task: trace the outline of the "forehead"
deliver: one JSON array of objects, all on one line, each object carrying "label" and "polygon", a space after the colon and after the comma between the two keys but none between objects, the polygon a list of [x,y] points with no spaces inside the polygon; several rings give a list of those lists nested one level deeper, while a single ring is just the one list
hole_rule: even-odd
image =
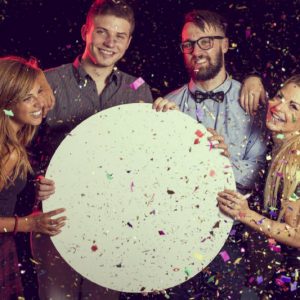
[{"label": "forehead", "polygon": [[222,36],[224,35],[222,31],[218,28],[216,28],[207,24],[205,25],[204,30],[204,31],[198,27],[195,23],[190,22],[186,22],[182,30],[182,40],[193,39],[199,39],[200,37],[209,36],[214,36],[219,35],[217,36]]},{"label": "forehead", "polygon": [[94,16],[93,21],[92,23],[94,28],[100,27],[112,31],[120,33],[126,33],[129,35],[131,27],[130,23],[126,19],[122,18],[112,15],[98,15]]},{"label": "forehead", "polygon": [[294,83],[287,83],[281,90],[281,92],[285,95],[283,96],[288,99],[285,100],[292,100],[297,102],[300,103],[300,86],[299,86]]}]

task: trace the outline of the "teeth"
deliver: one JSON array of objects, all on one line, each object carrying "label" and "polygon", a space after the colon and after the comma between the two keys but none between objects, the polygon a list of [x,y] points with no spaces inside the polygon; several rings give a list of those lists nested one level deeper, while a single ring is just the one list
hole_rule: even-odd
[{"label": "teeth", "polygon": [[284,122],[284,120],[278,116],[274,114],[272,116],[273,119],[281,122]]},{"label": "teeth", "polygon": [[41,110],[36,112],[31,113],[32,115],[37,116],[41,115],[42,110],[41,112]]},{"label": "teeth", "polygon": [[102,52],[105,54],[107,54],[112,55],[113,53],[113,52],[108,50],[102,49],[99,51]]}]

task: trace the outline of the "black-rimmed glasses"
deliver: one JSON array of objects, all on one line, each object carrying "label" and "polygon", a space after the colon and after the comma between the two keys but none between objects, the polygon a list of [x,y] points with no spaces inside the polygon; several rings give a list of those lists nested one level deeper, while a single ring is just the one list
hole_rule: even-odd
[{"label": "black-rimmed glasses", "polygon": [[209,36],[205,37],[202,37],[197,40],[193,41],[188,40],[180,44],[180,48],[183,53],[187,54],[191,54],[194,50],[194,49],[196,42],[198,46],[203,50],[208,50],[212,48],[214,44],[214,39],[223,39],[226,37],[220,36]]}]

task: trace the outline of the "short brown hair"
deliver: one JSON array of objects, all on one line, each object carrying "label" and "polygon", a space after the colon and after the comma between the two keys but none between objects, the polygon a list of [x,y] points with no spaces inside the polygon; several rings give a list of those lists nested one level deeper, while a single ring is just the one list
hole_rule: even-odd
[{"label": "short brown hair", "polygon": [[191,22],[198,26],[203,32],[204,30],[206,25],[215,29],[220,29],[224,34],[226,37],[226,33],[228,25],[226,19],[217,13],[211,11],[205,10],[193,10],[185,15],[184,25],[185,23]]},{"label": "short brown hair", "polygon": [[89,10],[87,15],[86,22],[87,27],[89,27],[91,22],[95,16],[102,15],[112,15],[127,20],[130,24],[131,25],[130,34],[132,34],[134,30],[135,26],[135,21],[133,9],[131,7],[126,1],[122,0],[95,0],[93,4],[91,6]]}]

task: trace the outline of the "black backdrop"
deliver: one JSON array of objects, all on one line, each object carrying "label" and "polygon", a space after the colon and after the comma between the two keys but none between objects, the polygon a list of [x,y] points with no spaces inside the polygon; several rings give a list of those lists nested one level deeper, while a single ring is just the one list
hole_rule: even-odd
[{"label": "black backdrop", "polygon": [[[188,80],[178,46],[184,13],[194,8],[208,9],[215,10],[224,15],[229,21],[229,33],[231,48],[226,58],[227,68],[235,78],[242,79],[245,74],[254,69],[260,72],[270,83],[271,91],[287,77],[294,73],[300,72],[299,65],[299,55],[300,41],[299,37],[300,19],[300,0],[234,0],[228,1],[204,0],[144,0],[128,0],[133,6],[136,14],[137,24],[132,43],[125,57],[119,64],[119,68],[136,76],[141,76],[151,85],[155,96],[165,93],[180,86]],[[85,14],[92,0],[0,0],[0,35],[1,39],[0,56],[11,54],[27,57],[33,56],[39,59],[42,68],[48,68],[72,61],[83,49],[84,45],[80,36],[80,28],[85,20]]]}]

